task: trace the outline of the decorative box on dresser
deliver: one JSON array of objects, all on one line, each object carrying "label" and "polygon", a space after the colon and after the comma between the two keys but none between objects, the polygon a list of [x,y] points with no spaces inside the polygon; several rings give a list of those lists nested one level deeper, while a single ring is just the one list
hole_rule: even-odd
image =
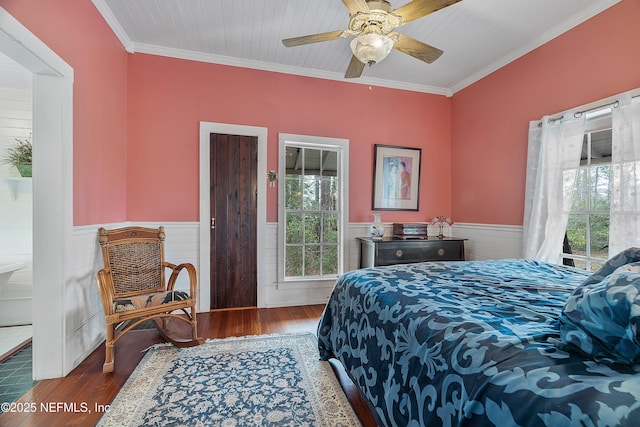
[{"label": "decorative box on dresser", "polygon": [[358,237],[360,248],[359,268],[428,261],[464,261],[464,239],[449,237],[440,238],[436,237],[413,239],[407,239],[386,237],[380,240],[375,240],[368,237]]}]

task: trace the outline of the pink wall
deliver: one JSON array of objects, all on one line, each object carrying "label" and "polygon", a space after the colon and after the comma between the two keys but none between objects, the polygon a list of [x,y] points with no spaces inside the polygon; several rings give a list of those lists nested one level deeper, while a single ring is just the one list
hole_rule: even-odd
[{"label": "pink wall", "polygon": [[640,0],[624,0],[613,7],[454,95],[452,102],[452,216],[458,222],[521,225],[523,217],[527,140],[529,121],[632,89],[640,86],[640,24]]},{"label": "pink wall", "polygon": [[[370,221],[374,143],[424,148],[419,212],[382,211],[384,221],[421,221],[438,214],[451,214],[457,222],[522,224],[528,121],[640,86],[640,58],[638,52],[640,1],[625,0],[587,22],[449,98],[440,96],[173,59],[141,54],[127,55],[91,2],[84,0],[0,0],[1,5],[74,68],[74,225],[127,221],[196,221],[198,217],[198,122],[205,121],[268,127],[268,169],[277,169],[277,133],[282,132],[345,138],[351,140],[350,221]],[[274,191],[268,191],[268,221],[277,220],[277,202]]]},{"label": "pink wall", "polygon": [[[0,0],[0,5],[74,69],[74,115],[73,119],[74,193],[74,224],[79,225],[126,221],[126,143],[127,114],[126,105],[127,73],[126,65],[127,55],[121,45],[93,4],[87,0],[42,1],[34,0]],[[34,141],[35,151],[40,141]]]},{"label": "pink wall", "polygon": [[[264,127],[268,128],[267,168],[278,170],[278,132],[350,139],[350,222],[372,221],[373,144],[387,144],[423,148],[419,212],[382,211],[384,221],[424,221],[436,214],[450,214],[450,99],[441,96],[310,78],[140,54],[129,56],[128,87],[128,219],[132,221],[198,221],[198,178],[199,122],[203,121]],[[267,221],[277,221],[277,191],[268,189]]]}]

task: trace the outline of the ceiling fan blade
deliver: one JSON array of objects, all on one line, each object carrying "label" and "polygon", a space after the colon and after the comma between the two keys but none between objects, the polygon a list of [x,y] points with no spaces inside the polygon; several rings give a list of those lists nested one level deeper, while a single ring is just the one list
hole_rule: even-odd
[{"label": "ceiling fan blade", "polygon": [[443,53],[443,51],[408,36],[402,34],[398,34],[398,41],[394,44],[393,48],[427,63],[431,63],[438,59]]},{"label": "ceiling fan blade", "polygon": [[370,9],[366,1],[364,0],[342,0],[344,5],[346,6],[349,11],[350,15],[354,15],[358,12],[368,12]]},{"label": "ceiling fan blade", "polygon": [[287,47],[291,47],[309,44],[314,43],[334,40],[339,38],[343,32],[342,30],[336,31],[329,32],[290,38],[282,40],[282,43]]},{"label": "ceiling fan blade", "polygon": [[359,60],[353,55],[347,69],[344,78],[356,78],[360,77],[364,69],[365,64]]},{"label": "ceiling fan blade", "polygon": [[402,25],[417,19],[461,1],[462,0],[414,0],[393,11],[393,13],[402,17]]}]

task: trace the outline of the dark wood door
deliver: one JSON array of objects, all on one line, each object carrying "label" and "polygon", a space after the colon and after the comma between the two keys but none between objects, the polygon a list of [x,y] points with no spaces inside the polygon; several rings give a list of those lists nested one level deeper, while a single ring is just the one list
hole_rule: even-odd
[{"label": "dark wood door", "polygon": [[211,309],[257,306],[257,137],[217,134],[210,134],[210,167],[211,245],[210,251]]}]

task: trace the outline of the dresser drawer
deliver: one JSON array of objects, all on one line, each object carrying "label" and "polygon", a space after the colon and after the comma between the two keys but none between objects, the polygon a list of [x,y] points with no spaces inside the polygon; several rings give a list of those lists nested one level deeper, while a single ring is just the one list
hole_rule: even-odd
[{"label": "dresser drawer", "polygon": [[423,259],[437,261],[460,261],[464,259],[463,248],[460,242],[442,242],[438,244],[428,245],[423,248]]},{"label": "dresser drawer", "polygon": [[420,262],[424,259],[423,248],[403,245],[397,245],[399,246],[380,247],[377,252],[377,265],[388,265],[400,263]]}]

